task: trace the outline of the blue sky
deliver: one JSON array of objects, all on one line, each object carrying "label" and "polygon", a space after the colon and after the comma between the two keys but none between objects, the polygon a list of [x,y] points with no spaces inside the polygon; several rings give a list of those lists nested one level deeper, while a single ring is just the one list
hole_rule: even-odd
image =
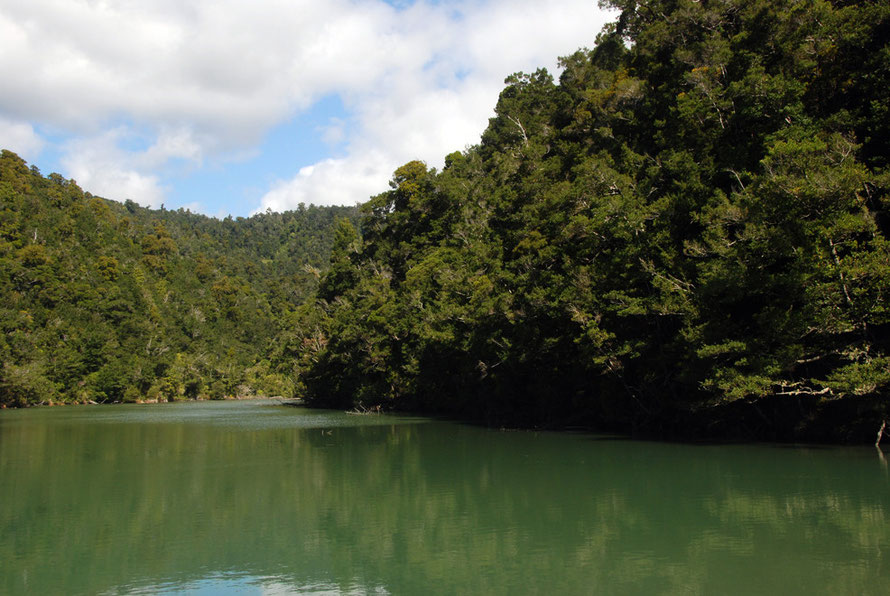
[{"label": "blue sky", "polygon": [[603,24],[615,17],[598,9],[596,0],[488,0],[484,1],[340,0],[140,0],[0,0],[0,68],[5,83],[0,96],[0,146],[14,151],[45,173],[59,172],[92,193],[118,200],[131,199],[151,207],[184,208],[214,216],[245,216],[268,209],[281,211],[305,204],[356,204],[385,189],[393,170],[410,159],[421,159],[439,168],[445,155],[478,142],[508,74],[544,67],[555,70],[557,57],[592,44]]}]

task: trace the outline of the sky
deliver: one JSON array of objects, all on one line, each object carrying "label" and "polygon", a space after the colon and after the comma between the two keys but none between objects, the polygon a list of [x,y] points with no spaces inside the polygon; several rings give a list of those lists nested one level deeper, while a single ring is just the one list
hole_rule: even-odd
[{"label": "sky", "polygon": [[121,201],[129,199],[149,207],[182,208],[216,217],[293,209],[300,205],[355,205],[387,189],[393,170],[416,158],[440,169],[446,154],[477,144],[509,74],[545,67],[557,76],[557,58],[592,45],[602,26],[616,17],[590,0],[207,0],[0,0],[0,148],[10,149],[46,174],[56,171],[93,194]]}]

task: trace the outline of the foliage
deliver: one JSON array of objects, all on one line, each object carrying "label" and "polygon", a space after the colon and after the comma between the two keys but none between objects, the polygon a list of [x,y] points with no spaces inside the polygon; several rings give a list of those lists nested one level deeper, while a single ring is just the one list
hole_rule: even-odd
[{"label": "foliage", "polygon": [[622,15],[602,32],[595,47],[564,58],[558,85],[546,71],[510,76],[479,145],[449,156],[441,173],[413,161],[395,171],[390,189],[365,204],[361,244],[349,235],[320,285],[312,339],[297,353],[307,400],[318,405],[412,409],[475,417],[491,423],[542,425],[587,424],[666,434],[672,425],[688,424],[703,433],[725,432],[736,416],[740,434],[791,437],[814,435],[820,414],[843,407],[863,418],[885,414],[890,362],[890,246],[888,242],[888,90],[890,86],[890,9],[886,3],[614,0]]},{"label": "foliage", "polygon": [[148,210],[130,201],[121,204],[95,197],[55,173],[45,178],[10,151],[3,151],[0,161],[0,351],[0,405],[22,406],[39,403],[137,401],[145,399],[173,400],[253,394],[292,395],[294,380],[277,372],[269,359],[274,341],[295,308],[316,290],[318,270],[326,268],[333,242],[332,228],[337,221],[357,220],[358,209],[305,207],[282,214],[268,212],[248,218],[216,220],[184,211]]}]

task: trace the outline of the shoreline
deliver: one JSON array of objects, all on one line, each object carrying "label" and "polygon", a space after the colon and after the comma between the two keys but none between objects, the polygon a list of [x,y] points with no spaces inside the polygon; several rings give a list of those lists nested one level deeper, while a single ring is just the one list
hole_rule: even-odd
[{"label": "shoreline", "polygon": [[[808,416],[792,416],[781,408],[764,412],[753,403],[735,403],[698,411],[676,411],[662,419],[630,420],[600,420],[598,425],[590,420],[551,420],[547,423],[537,424],[502,413],[498,416],[476,416],[449,412],[396,408],[369,408],[363,411],[343,410],[350,414],[377,414],[385,412],[404,415],[416,415],[439,418],[501,430],[530,430],[535,431],[612,433],[632,439],[690,443],[749,444],[759,443],[845,445],[881,444],[881,435],[888,434],[886,420],[878,404],[884,400],[878,395],[859,403],[857,408],[850,408],[850,404],[834,403],[813,403]],[[21,406],[0,405],[0,409],[23,409],[41,407],[127,404],[167,404],[189,402],[209,402],[270,400],[289,406],[303,406],[315,409],[333,409],[328,406],[297,398],[287,398],[277,395],[242,395],[213,399],[206,397],[173,400],[145,399],[129,402],[118,401],[112,402],[81,401],[55,402],[47,401]],[[803,405],[796,399],[796,409]]]},{"label": "shoreline", "polygon": [[287,398],[279,396],[253,395],[251,396],[226,396],[222,398],[214,398],[204,397],[167,400],[155,398],[132,401],[119,401],[98,402],[93,400],[81,401],[45,401],[19,406],[4,404],[0,404],[0,410],[8,409],[12,410],[21,409],[74,406],[105,405],[136,404],[140,405],[147,404],[168,404],[188,402],[211,402],[265,400],[276,400],[284,404],[291,405],[304,404],[300,398]]}]

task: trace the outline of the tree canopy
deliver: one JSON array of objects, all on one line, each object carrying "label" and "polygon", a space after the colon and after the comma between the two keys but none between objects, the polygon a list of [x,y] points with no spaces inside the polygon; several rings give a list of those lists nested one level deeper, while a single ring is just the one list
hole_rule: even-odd
[{"label": "tree canopy", "polygon": [[319,405],[409,409],[475,418],[494,424],[591,425],[664,435],[850,438],[873,432],[885,412],[890,381],[890,249],[888,245],[888,115],[890,79],[890,5],[884,2],[615,0],[621,16],[601,33],[594,47],[563,58],[558,82],[544,70],[510,76],[479,145],[448,156],[441,172],[414,161],[396,170],[390,188],[364,205],[360,242],[353,235],[335,255],[311,317],[314,341],[306,341],[297,356],[306,400]]},{"label": "tree canopy", "polygon": [[130,201],[122,204],[92,196],[56,173],[46,177],[8,150],[0,155],[0,326],[0,405],[21,406],[42,403],[166,400],[255,394],[293,394],[292,370],[276,357],[281,348],[277,341],[301,303],[314,294],[319,272],[327,267],[333,239],[332,229],[338,218],[357,218],[357,209],[305,207],[284,214],[266,213],[247,218],[217,220],[183,211],[147,210]]}]

